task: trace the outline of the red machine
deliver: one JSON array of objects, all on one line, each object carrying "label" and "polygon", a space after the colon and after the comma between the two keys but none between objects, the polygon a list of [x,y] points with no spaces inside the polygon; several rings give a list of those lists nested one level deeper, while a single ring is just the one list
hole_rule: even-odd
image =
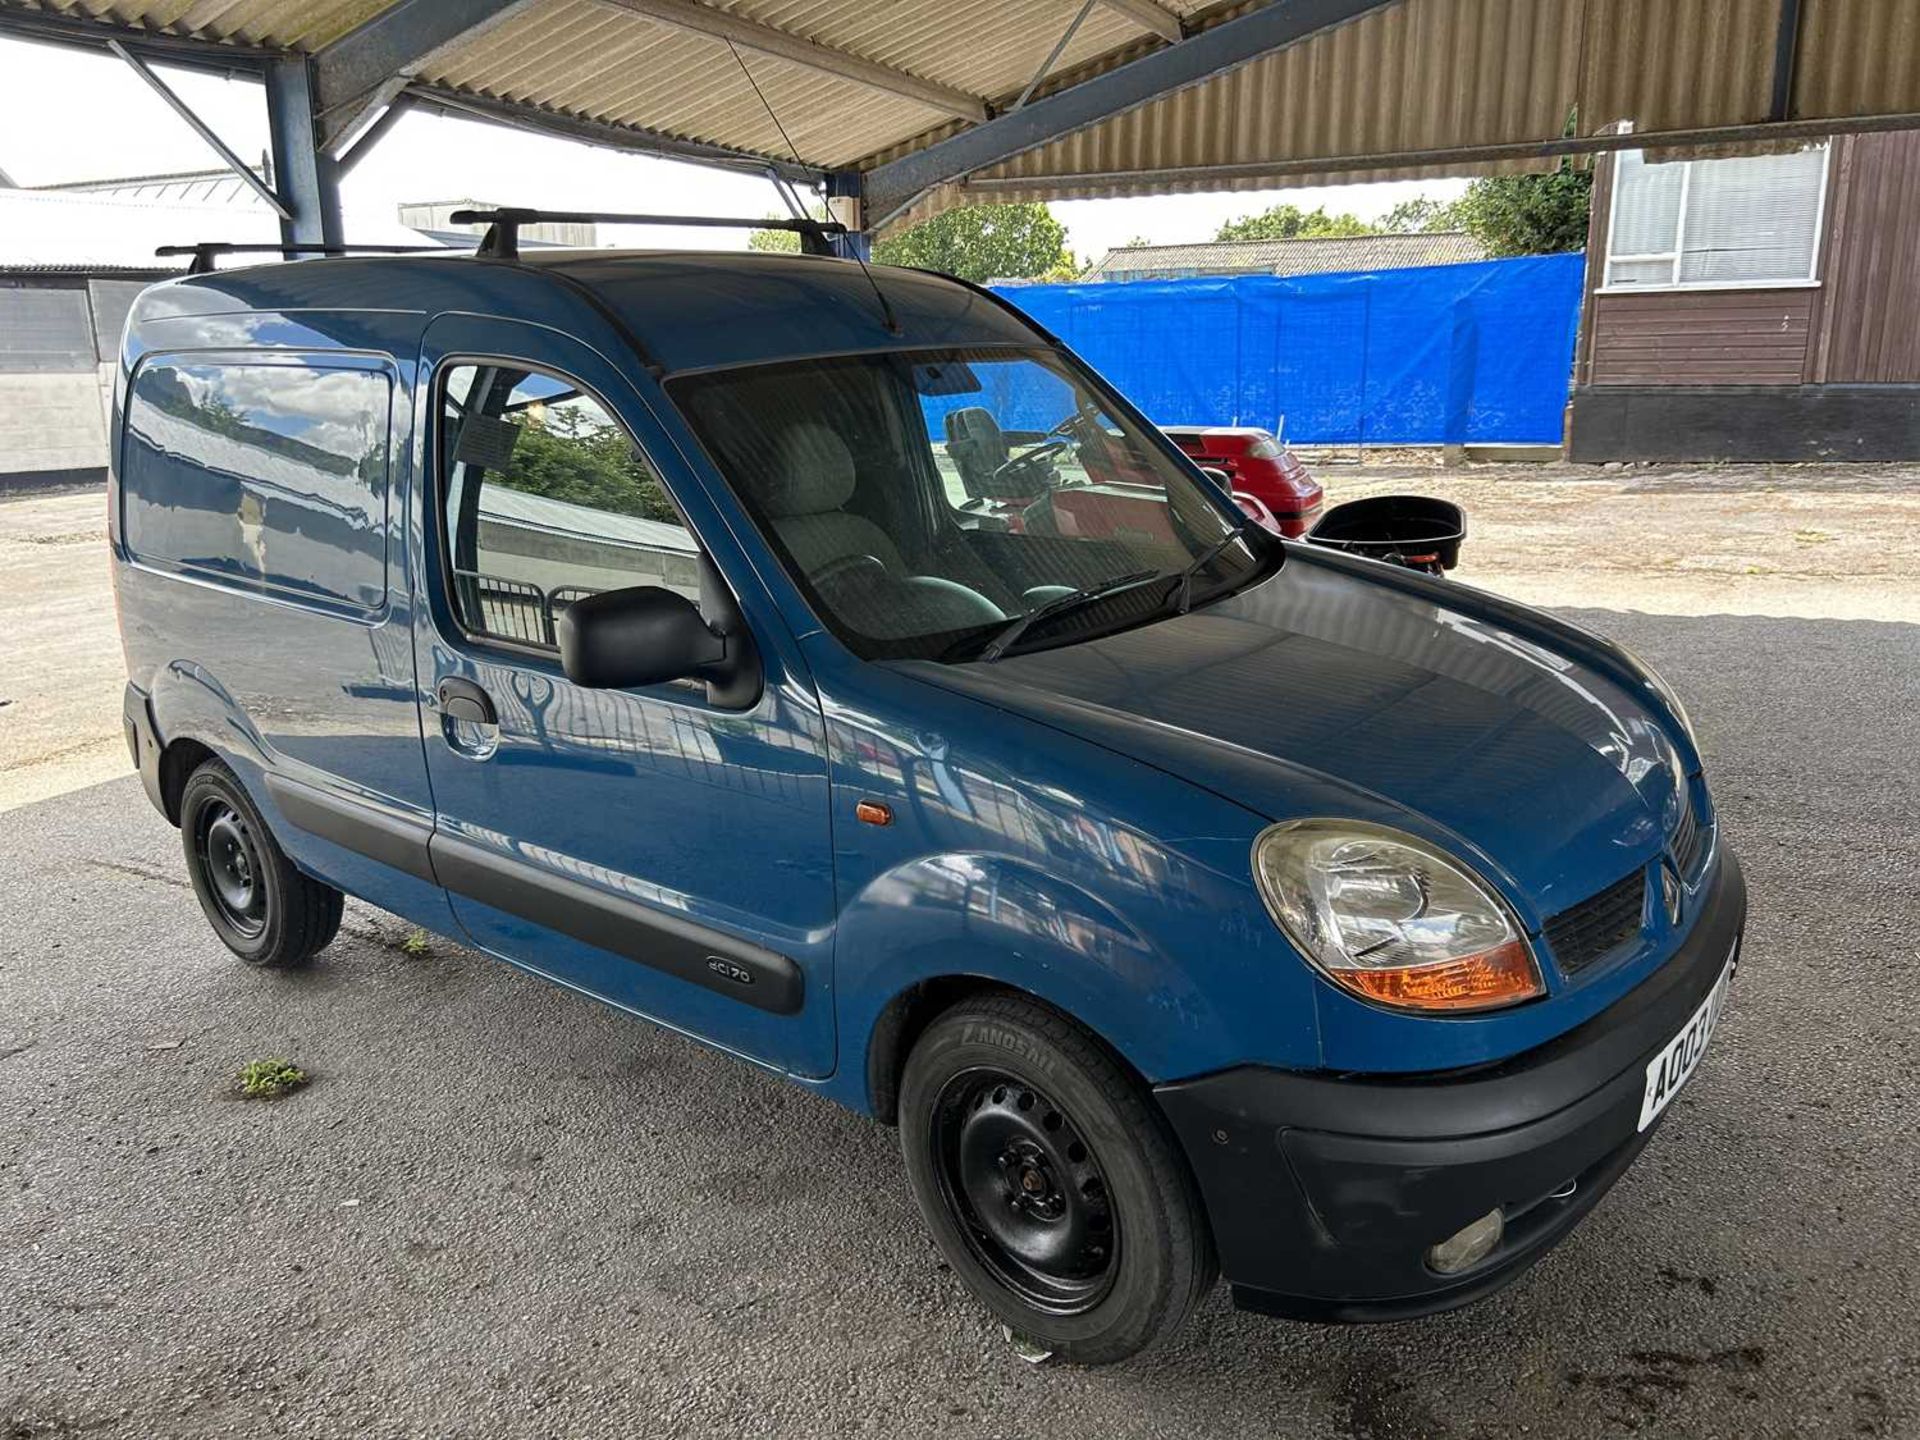
[{"label": "red machine", "polygon": [[1304,536],[1321,514],[1325,497],[1321,485],[1314,480],[1284,441],[1263,428],[1231,426],[1162,426],[1163,430],[1186,455],[1204,467],[1223,471],[1228,477],[1230,491],[1247,494],[1263,504],[1271,513],[1282,535],[1295,538]]}]

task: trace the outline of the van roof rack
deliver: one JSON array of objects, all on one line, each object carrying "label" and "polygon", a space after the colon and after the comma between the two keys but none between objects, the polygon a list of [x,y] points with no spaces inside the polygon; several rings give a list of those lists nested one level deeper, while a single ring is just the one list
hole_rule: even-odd
[{"label": "van roof rack", "polygon": [[844,224],[807,218],[769,219],[691,215],[640,214],[590,211],[555,211],[516,207],[489,209],[460,209],[448,216],[450,224],[485,224],[489,226],[475,255],[485,258],[518,259],[520,226],[545,222],[564,223],[602,223],[647,226],[669,226],[788,231],[798,234],[805,254],[832,255],[830,238],[847,233]]},{"label": "van roof rack", "polygon": [[462,253],[443,246],[322,243],[294,243],[290,244],[215,242],[198,242],[189,244],[159,246],[154,252],[157,257],[188,255],[193,256],[186,273],[192,275],[213,273],[216,258],[224,255],[257,253],[290,256],[306,254],[339,255],[354,253],[396,254],[433,252],[442,253]]}]

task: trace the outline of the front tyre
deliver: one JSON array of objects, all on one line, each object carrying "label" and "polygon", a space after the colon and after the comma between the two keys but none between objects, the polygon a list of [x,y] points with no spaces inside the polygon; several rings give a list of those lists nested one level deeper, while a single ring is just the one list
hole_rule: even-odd
[{"label": "front tyre", "polygon": [[189,777],[182,794],[180,827],[187,869],[196,895],[217,936],[243,961],[261,967],[291,967],[303,964],[333,939],[341,923],[344,897],[340,891],[297,870],[287,858],[233,772],[217,759],[208,759]]},{"label": "front tyre", "polygon": [[1067,1361],[1093,1365],[1124,1359],[1177,1329],[1217,1276],[1205,1215],[1183,1158],[1141,1083],[1093,1037],[1066,1017],[1022,996],[995,996],[961,1003],[935,1020],[914,1045],[903,1075],[900,1104],[902,1144],[910,1183],[941,1251],[972,1293],[1007,1324]]}]

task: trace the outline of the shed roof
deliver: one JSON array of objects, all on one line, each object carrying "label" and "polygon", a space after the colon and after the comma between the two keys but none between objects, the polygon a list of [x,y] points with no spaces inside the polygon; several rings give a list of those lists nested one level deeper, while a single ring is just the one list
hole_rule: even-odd
[{"label": "shed roof", "polygon": [[1083,15],[1071,0],[397,0],[0,0],[0,27],[66,37],[132,36],[184,59],[233,64],[291,51],[313,56],[319,114],[328,144],[344,143],[395,97],[616,143],[742,164],[797,161],[811,171],[856,170],[866,174],[874,221],[954,200],[1142,194],[1528,167],[1562,144],[1583,145],[1618,120],[1660,135],[1742,127],[1920,125],[1920,7],[1911,0],[1198,0],[1099,0]]},{"label": "shed roof", "polygon": [[1087,279],[1115,279],[1132,275],[1167,276],[1175,275],[1268,274],[1282,276],[1390,269],[1473,262],[1487,258],[1484,246],[1462,232],[1425,233],[1232,241],[1163,245],[1133,245],[1113,248],[1089,270]]}]

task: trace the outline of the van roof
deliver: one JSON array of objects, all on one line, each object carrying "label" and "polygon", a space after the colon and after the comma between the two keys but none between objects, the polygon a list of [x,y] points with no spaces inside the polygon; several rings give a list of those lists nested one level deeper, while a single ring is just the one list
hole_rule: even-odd
[{"label": "van roof", "polygon": [[[267,312],[380,310],[431,315],[459,311],[573,327],[589,322],[582,305],[612,316],[665,373],[884,349],[1036,343],[1040,336],[1023,318],[976,288],[927,271],[870,266],[871,283],[858,262],[816,256],[746,252],[621,250],[561,251],[529,251],[513,262],[462,255],[352,256],[223,270],[151,287],[136,304],[128,332],[139,350],[142,326],[168,317]],[[885,326],[875,287],[884,293],[899,328],[892,334]]]}]

